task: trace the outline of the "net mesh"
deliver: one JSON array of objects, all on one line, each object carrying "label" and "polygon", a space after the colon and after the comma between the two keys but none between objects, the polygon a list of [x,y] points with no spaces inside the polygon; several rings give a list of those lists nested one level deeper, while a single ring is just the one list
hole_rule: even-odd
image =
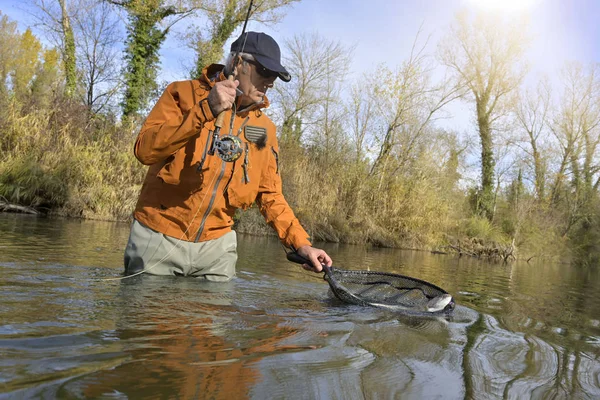
[{"label": "net mesh", "polygon": [[[431,314],[432,301],[434,303],[444,295],[448,295],[446,291],[436,286],[422,280],[395,274],[370,271],[354,271],[330,268],[330,272],[325,276],[335,296],[342,301],[351,304],[368,305],[381,307],[410,314]],[[454,307],[454,301],[450,301],[447,305],[443,305],[439,310],[434,308],[434,313],[450,312]]]}]

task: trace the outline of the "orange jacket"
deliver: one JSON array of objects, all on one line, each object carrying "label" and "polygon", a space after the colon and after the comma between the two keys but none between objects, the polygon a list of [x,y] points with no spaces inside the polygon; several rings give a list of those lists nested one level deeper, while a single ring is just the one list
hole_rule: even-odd
[{"label": "orange jacket", "polygon": [[[150,166],[133,216],[146,226],[170,236],[187,241],[204,241],[218,238],[231,230],[234,213],[237,208],[247,209],[255,201],[268,224],[272,226],[284,245],[298,247],[311,244],[307,235],[283,196],[278,161],[278,147],[275,125],[259,108],[268,106],[268,101],[252,110],[238,113],[231,122],[231,110],[227,111],[221,135],[228,134],[233,123],[232,134],[241,138],[243,151],[240,158],[233,162],[224,162],[216,153],[212,156],[207,153],[211,140],[215,117],[208,106],[207,96],[214,83],[209,77],[214,77],[218,80],[225,79],[220,65],[212,65],[203,71],[203,76],[198,80],[174,82],[167,87],[143,125],[137,139],[134,152],[139,161]],[[256,144],[246,138],[261,130],[266,132],[266,142]]]}]

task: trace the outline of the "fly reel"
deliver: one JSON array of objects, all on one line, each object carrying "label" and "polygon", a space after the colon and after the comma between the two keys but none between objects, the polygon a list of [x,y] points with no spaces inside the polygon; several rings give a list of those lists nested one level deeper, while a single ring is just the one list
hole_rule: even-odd
[{"label": "fly reel", "polygon": [[243,151],[242,148],[242,142],[237,136],[229,135],[224,135],[217,138],[214,142],[214,148],[218,156],[223,160],[227,162],[232,162],[237,160],[241,155]]}]

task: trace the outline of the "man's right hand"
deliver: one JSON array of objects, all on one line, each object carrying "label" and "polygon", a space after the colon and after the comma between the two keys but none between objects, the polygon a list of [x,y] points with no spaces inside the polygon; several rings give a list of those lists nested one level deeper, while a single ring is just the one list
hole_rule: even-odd
[{"label": "man's right hand", "polygon": [[208,96],[208,103],[212,112],[215,117],[222,112],[231,108],[236,99],[236,89],[239,84],[238,80],[233,81],[226,80],[215,83]]}]

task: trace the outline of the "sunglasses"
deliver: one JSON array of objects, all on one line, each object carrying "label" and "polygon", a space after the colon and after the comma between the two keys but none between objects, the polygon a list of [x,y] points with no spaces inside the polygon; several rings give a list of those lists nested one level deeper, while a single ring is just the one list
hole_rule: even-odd
[{"label": "sunglasses", "polygon": [[260,76],[264,78],[275,78],[279,76],[279,73],[268,69],[262,66],[262,65],[255,61],[251,60],[243,60],[246,62],[253,65],[255,69]]}]

